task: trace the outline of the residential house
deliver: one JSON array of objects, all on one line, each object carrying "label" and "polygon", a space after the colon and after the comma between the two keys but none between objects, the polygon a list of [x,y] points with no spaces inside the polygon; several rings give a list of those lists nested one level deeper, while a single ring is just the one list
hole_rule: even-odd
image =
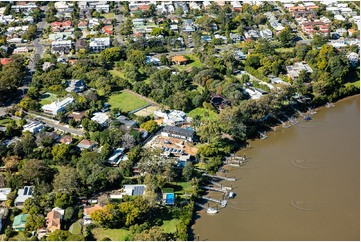
[{"label": "residential house", "polygon": [[128,120],[125,116],[122,115],[118,117],[117,120],[121,122],[128,130],[135,126],[137,123],[137,122],[132,120]]},{"label": "residential house", "polygon": [[264,29],[266,30],[262,30],[260,31],[260,35],[263,39],[270,40],[271,40],[273,35],[272,31],[268,29]]},{"label": "residential house", "polygon": [[359,62],[360,59],[359,54],[358,54],[354,52],[351,52],[347,54],[347,58],[349,62],[352,66],[357,66]]},{"label": "residential house", "polygon": [[93,112],[93,117],[90,119],[96,122],[100,125],[102,126],[106,126],[108,124],[109,116],[106,114],[102,112],[95,112],[94,114]]},{"label": "residential house", "polygon": [[[11,192],[11,188],[0,188],[0,202],[6,201],[7,199],[7,195]],[[0,230],[1,232],[1,228]]]},{"label": "residential house", "polygon": [[53,232],[61,229],[61,221],[64,214],[64,210],[63,209],[55,208],[53,210],[48,213],[46,219],[47,229],[49,232]]},{"label": "residential house", "polygon": [[98,204],[94,205],[96,206],[90,207],[86,207],[83,212],[83,217],[84,225],[88,225],[92,223],[92,220],[90,216],[91,213],[96,211],[99,210],[103,209],[103,206],[102,206]]},{"label": "residential house", "polygon": [[14,49],[13,54],[19,54],[28,53],[29,51],[28,47],[24,46],[26,47],[18,47]]},{"label": "residential house", "polygon": [[182,112],[184,111],[176,110],[162,112],[161,110],[158,110],[154,112],[154,115],[159,118],[163,118],[163,124],[171,126],[179,126],[184,124],[185,123],[191,122],[191,118],[187,117],[186,113]]},{"label": "residential house", "polygon": [[242,36],[237,33],[230,33],[230,37],[233,43],[242,41],[244,40]]},{"label": "residential house", "polygon": [[245,31],[244,34],[245,40],[254,40],[259,38],[260,36],[259,37],[259,32],[256,30],[248,30],[250,31]]},{"label": "residential house", "polygon": [[233,55],[236,60],[245,60],[247,57],[247,55],[242,52],[244,51],[238,50],[237,50],[233,52]]},{"label": "residential house", "polygon": [[79,122],[85,117],[85,112],[75,112],[68,114],[67,118],[68,116],[68,118],[72,118],[76,121]]},{"label": "residential house", "polygon": [[64,136],[59,140],[60,143],[68,145],[72,143],[73,139],[72,136],[68,135]]},{"label": "residential house", "polygon": [[108,37],[105,37],[101,38],[94,38],[90,39],[89,47],[90,51],[98,52],[110,47],[111,45],[110,38]]},{"label": "residential house", "polygon": [[183,65],[187,64],[188,60],[188,58],[187,60],[184,56],[178,55],[180,56],[174,56],[172,57],[172,61],[174,64]]},{"label": "residential house", "polygon": [[219,94],[217,94],[213,92],[211,92],[210,99],[211,104],[219,111],[231,105],[230,101],[228,100],[223,96]]},{"label": "residential house", "polygon": [[78,93],[83,91],[84,89],[85,91],[86,86],[85,82],[82,80],[80,80],[72,79],[68,85],[68,86],[65,90],[68,92],[73,92]]},{"label": "residential house", "polygon": [[30,123],[23,126],[23,132],[29,131],[30,132],[34,134],[36,134],[42,131],[45,127],[43,123],[39,121],[34,121]]},{"label": "residential house", "polygon": [[78,24],[78,28],[82,30],[87,29],[88,23],[88,21],[86,20],[80,20]]},{"label": "residential house", "polygon": [[152,56],[146,56],[146,64],[153,64],[158,66],[160,63],[160,59]]},{"label": "residential house", "polygon": [[109,4],[99,4],[95,6],[95,10],[100,13],[109,13],[110,8]]},{"label": "residential house", "polygon": [[357,32],[357,30],[355,29],[348,29],[348,33],[349,37],[354,37],[354,36]]},{"label": "residential house", "polygon": [[89,20],[88,27],[91,29],[95,28],[94,27],[99,25],[100,23],[99,24],[99,19],[95,18],[92,18]]},{"label": "residential house", "polygon": [[195,138],[195,131],[190,129],[185,129],[174,126],[166,126],[162,129],[161,134],[161,136],[168,137],[178,138],[189,141],[189,142],[193,142]]},{"label": "residential house", "polygon": [[203,35],[202,37],[201,35],[201,40],[202,42],[206,42],[210,43],[212,41],[212,37],[209,35]]},{"label": "residential house", "polygon": [[302,62],[298,62],[291,66],[286,66],[286,68],[288,75],[292,80],[298,77],[301,71],[306,71],[308,73],[312,73],[313,71],[311,67],[305,62],[304,61]]},{"label": "residential house", "polygon": [[41,108],[44,112],[45,113],[55,116],[60,112],[64,111],[66,107],[72,103],[73,103],[74,99],[75,98],[69,97],[68,97],[60,101],[54,101],[53,103],[42,106]]},{"label": "residential house", "polygon": [[0,61],[1,66],[2,65],[6,65],[12,61],[12,59],[10,58],[1,58]]},{"label": "residential house", "polygon": [[242,5],[240,1],[232,1],[231,3],[232,7],[232,10],[236,12],[240,12],[242,9]]},{"label": "residential house", "polygon": [[23,2],[16,2],[16,5],[12,5],[11,8],[13,10],[17,13],[21,12],[24,13],[30,13],[32,10],[37,8],[38,7],[35,2],[27,2],[29,3]]},{"label": "residential house", "polygon": [[110,156],[107,160],[107,162],[113,166],[118,166],[121,161],[122,161],[124,156],[125,156],[124,152],[125,148],[117,148]]},{"label": "residential house", "polygon": [[289,83],[284,81],[280,78],[276,77],[274,77],[270,79],[270,81],[272,84],[276,84],[291,85]]},{"label": "residential house", "polygon": [[87,139],[84,139],[78,143],[77,147],[81,149],[79,150],[91,149],[95,148],[97,144],[97,143],[91,141]]},{"label": "residential house", "polygon": [[336,32],[335,30],[336,34],[337,34],[341,37],[342,36],[345,34],[349,33],[348,32],[345,28],[338,28],[337,30],[336,28]]},{"label": "residential house", "polygon": [[313,35],[313,33],[320,32],[324,34],[327,34],[329,31],[329,24],[325,24],[324,22],[320,21],[315,21],[313,22],[305,22],[301,24],[302,31],[309,35]]},{"label": "residential house", "polygon": [[23,189],[19,189],[17,195],[17,196],[14,202],[14,206],[18,207],[23,206],[24,203],[26,199],[31,198],[33,198],[32,194],[34,189],[34,187],[33,186],[25,186]]},{"label": "residential house", "polygon": [[70,53],[70,52],[72,45],[72,41],[70,40],[61,40],[59,41],[53,41],[51,44],[51,52],[53,53],[66,54]]},{"label": "residential house", "polygon": [[111,200],[112,199],[120,199],[124,196],[140,196],[144,195],[146,187],[146,185],[141,184],[137,184],[135,185],[124,185],[122,190],[124,190],[118,195],[114,195],[116,194],[110,195]]},{"label": "residential house", "polygon": [[245,93],[247,93],[251,98],[252,99],[256,100],[263,96],[263,92],[262,92],[258,89],[256,88],[251,87],[244,89]]},{"label": "residential house", "polygon": [[25,230],[26,220],[30,215],[28,214],[21,214],[16,216],[15,215],[14,220],[12,226],[12,228],[16,231],[23,231]]},{"label": "residential house", "polygon": [[111,35],[113,34],[113,26],[105,26],[102,28],[102,32],[106,34]]}]

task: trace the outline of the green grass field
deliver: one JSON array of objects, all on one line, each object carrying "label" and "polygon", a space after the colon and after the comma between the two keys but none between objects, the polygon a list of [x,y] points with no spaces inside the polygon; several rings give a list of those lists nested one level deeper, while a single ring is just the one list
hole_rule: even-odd
[{"label": "green grass field", "polygon": [[117,77],[125,78],[123,73],[120,71],[113,69],[114,70],[109,70],[109,74],[110,73],[114,76],[119,76]]},{"label": "green grass field", "polygon": [[289,53],[294,51],[294,48],[292,47],[290,48],[277,48],[274,50],[278,53]]},{"label": "green grass field", "polygon": [[174,66],[180,70],[189,70],[193,67],[201,67],[203,65],[201,61],[195,56],[191,54],[187,55],[184,56],[187,57],[191,60],[191,63],[188,64],[183,66],[184,65],[176,65]]},{"label": "green grass field", "polygon": [[176,232],[176,227],[179,222],[179,220],[177,219],[173,219],[171,220],[167,220],[163,221],[163,225],[161,227],[164,231],[164,232],[168,233],[172,233]]},{"label": "green grass field", "polygon": [[113,13],[105,13],[100,15],[103,17],[109,19],[114,19],[115,18],[115,14]]},{"label": "green grass field", "polygon": [[82,233],[82,226],[79,221],[77,221],[73,223],[69,230],[72,234],[79,235],[83,234]]},{"label": "green grass field", "polygon": [[128,112],[136,109],[146,105],[149,103],[146,101],[130,93],[126,92],[122,92],[120,93],[114,94],[109,97],[108,102],[111,106],[111,108],[119,108],[124,112]]},{"label": "green grass field", "polygon": [[0,122],[0,126],[5,126],[13,120],[8,118],[7,118],[5,119],[1,119]]},{"label": "green grass field", "polygon": [[208,120],[215,121],[217,118],[218,114],[216,112],[208,110],[209,109],[201,108],[197,108],[188,113],[189,116],[193,118],[197,115],[201,116],[201,120],[203,121],[204,120],[210,119]]},{"label": "green grass field", "polygon": [[99,241],[105,238],[108,238],[112,240],[113,241],[125,241],[126,237],[130,234],[130,232],[124,229],[110,229],[100,228],[96,228],[92,230],[92,232],[95,238]]},{"label": "green grass field", "polygon": [[43,94],[41,98],[40,104],[43,105],[49,104],[56,100],[57,99],[57,95],[52,93],[47,92]]}]

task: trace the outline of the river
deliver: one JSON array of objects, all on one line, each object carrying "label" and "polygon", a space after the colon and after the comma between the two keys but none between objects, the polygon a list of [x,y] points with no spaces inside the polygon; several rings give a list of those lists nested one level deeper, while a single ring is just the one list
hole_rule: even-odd
[{"label": "river", "polygon": [[[208,214],[203,210],[198,210],[196,219],[192,228],[196,240],[199,234],[199,240],[360,240],[360,110],[360,96],[356,95],[337,102],[333,108],[319,108],[311,121],[300,121],[299,125],[284,129],[278,126],[276,131],[269,132],[267,139],[250,141],[250,148],[240,151],[239,155],[246,154],[250,159],[243,167],[234,167],[227,173],[227,177],[237,177],[237,181],[231,183],[236,197],[228,202],[228,206],[220,210],[218,214]],[[208,196],[220,198],[220,193],[212,192]]]}]

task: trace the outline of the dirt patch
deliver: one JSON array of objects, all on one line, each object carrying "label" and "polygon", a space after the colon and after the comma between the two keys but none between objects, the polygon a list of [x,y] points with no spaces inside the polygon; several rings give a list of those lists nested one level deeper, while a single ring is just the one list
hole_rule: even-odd
[{"label": "dirt patch", "polygon": [[134,114],[138,116],[149,116],[153,114],[154,112],[155,111],[159,109],[159,107],[153,106],[149,106],[136,112]]}]

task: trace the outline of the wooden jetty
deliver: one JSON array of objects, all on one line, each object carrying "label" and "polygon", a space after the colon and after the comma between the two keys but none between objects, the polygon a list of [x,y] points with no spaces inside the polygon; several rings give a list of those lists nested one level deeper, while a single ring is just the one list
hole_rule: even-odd
[{"label": "wooden jetty", "polygon": [[217,187],[221,187],[221,189],[225,188],[224,189],[229,191],[232,190],[232,187],[228,187],[224,186],[223,185],[218,183],[214,181],[212,181],[210,180],[209,182],[214,185],[219,186]]},{"label": "wooden jetty", "polygon": [[260,139],[263,140],[269,137],[267,136],[266,132],[258,132],[260,135]]},{"label": "wooden jetty", "polygon": [[201,189],[205,189],[213,191],[222,192],[223,193],[227,192],[227,189],[224,187],[220,189],[212,187],[206,186],[200,186]]},{"label": "wooden jetty", "polygon": [[208,174],[204,173],[203,172],[203,176],[207,176],[212,178],[216,178],[228,181],[236,181],[236,178],[230,178],[224,177],[213,175]]},{"label": "wooden jetty", "polygon": [[204,196],[202,196],[202,200],[203,199],[217,203],[221,204],[220,205],[220,207],[226,207],[228,201],[226,200],[219,200],[212,198]]}]

